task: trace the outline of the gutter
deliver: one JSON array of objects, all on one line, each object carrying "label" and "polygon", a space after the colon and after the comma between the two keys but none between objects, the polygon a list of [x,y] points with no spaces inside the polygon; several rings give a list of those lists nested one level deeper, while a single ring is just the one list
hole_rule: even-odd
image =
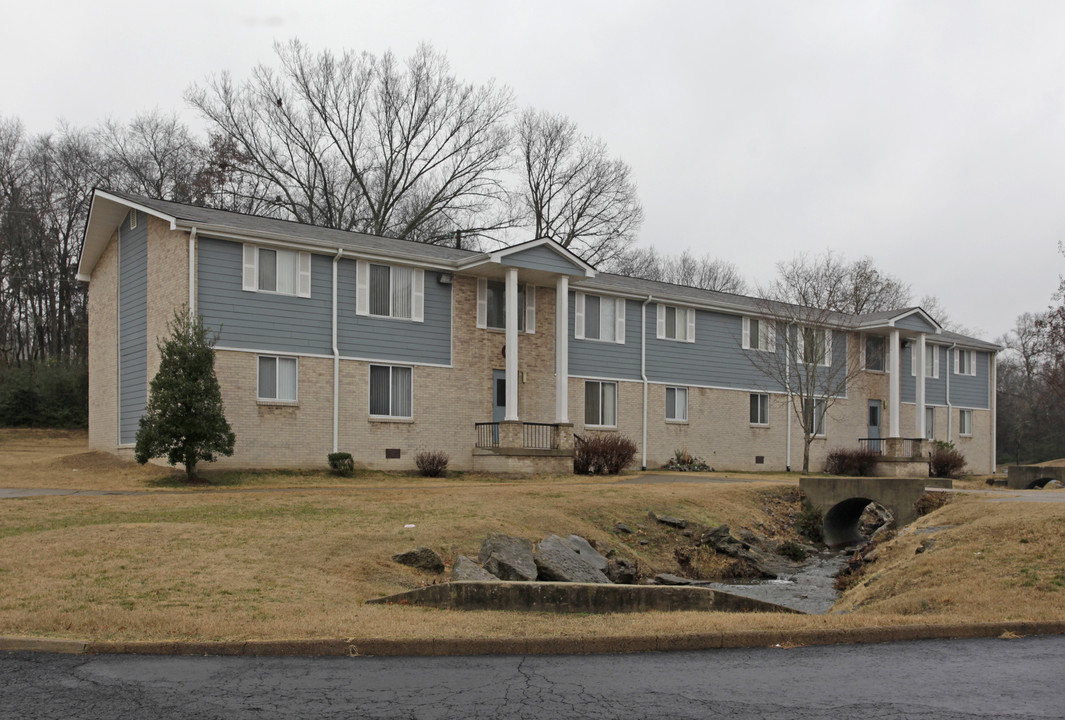
[{"label": "gutter", "polygon": [[786,471],[791,473],[792,465],[791,459],[792,451],[792,416],[794,412],[791,385],[791,364],[790,331],[791,325],[785,325],[785,338],[784,349],[786,356],[785,360],[786,364],[786,390],[788,399],[787,403],[786,450]]},{"label": "gutter", "polygon": [[950,380],[953,370],[952,363],[957,362],[955,355],[957,351],[957,343],[953,343],[948,349],[948,366],[946,369],[946,403],[948,410],[948,426],[947,424],[948,435],[947,442],[953,442],[952,413],[953,406],[952,405],[950,391]]},{"label": "gutter", "polygon": [[197,317],[196,306],[196,256],[197,228],[192,226],[189,234],[188,257],[188,303],[190,319],[195,321]]},{"label": "gutter", "polygon": [[646,307],[653,300],[653,295],[648,295],[641,305],[641,376],[643,387],[642,430],[642,470],[647,471],[647,436],[648,414],[648,378],[646,370]]},{"label": "gutter", "polygon": [[344,252],[342,248],[337,251],[332,263],[332,341],[333,363],[333,408],[332,431],[332,453],[338,452],[339,410],[339,360],[337,308],[338,292],[338,263]]}]

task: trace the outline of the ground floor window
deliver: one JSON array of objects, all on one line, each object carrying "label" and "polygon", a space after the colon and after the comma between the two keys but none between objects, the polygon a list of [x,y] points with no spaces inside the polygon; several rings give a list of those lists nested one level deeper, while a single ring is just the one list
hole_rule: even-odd
[{"label": "ground floor window", "polygon": [[675,387],[666,387],[666,419],[670,421],[687,421],[688,417],[688,392],[687,388]]},{"label": "ground floor window", "polygon": [[370,365],[370,416],[397,418],[412,418],[412,367]]},{"label": "ground floor window", "polygon": [[959,433],[963,436],[972,436],[973,432],[972,427],[972,410],[960,410],[959,427]]},{"label": "ground floor window", "polygon": [[809,399],[804,401],[804,411],[805,425],[812,436],[824,436],[826,433],[825,425],[826,403],[824,398],[817,398],[815,399]]},{"label": "ground floor window", "polygon": [[298,365],[296,357],[264,356],[258,356],[258,400],[293,402],[298,400],[297,389]]},{"label": "ground floor window", "polygon": [[769,425],[769,394],[750,393],[750,423],[753,425]]},{"label": "ground floor window", "polygon": [[596,381],[585,381],[585,425],[596,426],[617,427],[617,386],[616,382]]}]

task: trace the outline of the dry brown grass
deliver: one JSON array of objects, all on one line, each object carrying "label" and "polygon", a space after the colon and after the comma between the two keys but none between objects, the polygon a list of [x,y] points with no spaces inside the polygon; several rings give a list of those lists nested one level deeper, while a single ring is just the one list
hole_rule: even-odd
[{"label": "dry brown grass", "polygon": [[[958,524],[937,534],[934,548],[916,557],[912,550],[923,536],[905,535],[883,549],[876,580],[849,593],[840,604],[851,614],[822,616],[701,613],[652,613],[637,615],[570,615],[451,611],[364,605],[365,600],[439,579],[391,562],[391,554],[418,544],[436,548],[449,562],[459,554],[474,555],[487,532],[500,531],[536,538],[552,533],[584,535],[638,561],[645,572],[677,571],[672,552],[676,532],[647,520],[648,509],[710,526],[723,522],[783,535],[787,507],[766,499],[790,490],[762,483],[619,486],[602,479],[576,481],[572,478],[430,480],[383,474],[353,479],[352,486],[329,488],[341,479],[318,473],[234,473],[232,482],[257,486],[261,492],[153,492],[135,495],[42,497],[0,500],[0,633],[97,639],[172,639],[224,640],[335,637],[408,638],[494,638],[663,636],[745,629],[782,631],[921,624],[930,620],[1063,619],[1060,580],[1065,577],[1062,505],[990,503],[969,497],[923,518],[921,524]],[[84,435],[3,431],[0,435],[0,486],[146,489],[167,482],[167,471],[84,454]],[[620,520],[638,530],[636,536],[616,537],[610,530]]]}]

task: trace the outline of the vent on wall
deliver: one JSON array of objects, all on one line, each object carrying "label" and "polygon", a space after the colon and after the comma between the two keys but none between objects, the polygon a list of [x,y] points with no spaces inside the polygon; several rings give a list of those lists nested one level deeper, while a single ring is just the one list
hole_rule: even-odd
[{"label": "vent on wall", "polygon": [[764,456],[755,456],[755,464],[764,464]]},{"label": "vent on wall", "polygon": [[386,459],[399,459],[401,455],[400,449],[396,448],[392,448],[388,449],[385,449],[385,455]]}]

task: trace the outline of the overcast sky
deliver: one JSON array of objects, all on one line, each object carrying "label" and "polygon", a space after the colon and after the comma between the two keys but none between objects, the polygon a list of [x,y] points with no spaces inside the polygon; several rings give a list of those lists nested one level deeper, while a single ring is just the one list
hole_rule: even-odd
[{"label": "overcast sky", "polygon": [[5,4],[0,32],[0,116],[19,117],[32,133],[54,129],[61,118],[80,127],[111,117],[122,122],[147,109],[179,110],[191,122],[198,122],[181,97],[188,86],[224,69],[243,79],[258,62],[273,62],[273,42],[299,38],[312,50],[393,52],[405,58],[423,41],[446,53],[458,78],[479,83],[492,79],[511,88],[519,104],[568,115],[632,166],[646,215],[639,242],[670,253],[690,249],[734,262],[750,282],[767,282],[777,261],[832,248],[853,258],[865,255],[912,286],[914,297],[937,294],[951,317],[989,340],[1008,330],[1019,313],[1045,309],[1065,266],[1057,247],[1065,227],[1065,2],[929,2],[764,2],[480,1],[374,2],[182,0],[176,3],[31,0]]}]

